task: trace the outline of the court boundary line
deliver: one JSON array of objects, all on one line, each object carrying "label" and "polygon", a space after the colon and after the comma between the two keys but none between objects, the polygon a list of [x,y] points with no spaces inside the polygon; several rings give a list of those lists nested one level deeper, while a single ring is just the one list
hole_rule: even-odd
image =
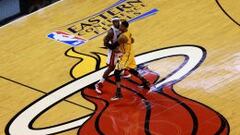
[{"label": "court boundary line", "polygon": [[[43,94],[48,94],[48,93],[38,89],[32,87],[19,82],[5,77],[1,76],[0,77],[1,78],[10,82],[17,84],[21,86],[23,86],[30,89]],[[95,110],[90,108],[76,103],[68,100],[66,99],[64,100],[62,100],[69,103],[73,105],[77,105],[76,106],[84,108],[91,111],[95,111]]]}]

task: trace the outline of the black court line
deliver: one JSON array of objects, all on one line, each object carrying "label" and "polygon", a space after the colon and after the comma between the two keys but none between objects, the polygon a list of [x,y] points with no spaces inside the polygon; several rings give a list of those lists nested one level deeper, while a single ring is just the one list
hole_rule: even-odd
[{"label": "black court line", "polygon": [[[176,98],[173,97],[165,93],[161,92],[155,92],[161,95],[165,96],[165,97],[175,101],[177,103],[187,110],[190,115],[192,119],[193,125],[191,126],[193,126],[191,135],[196,135],[198,130],[198,119],[195,113],[194,112],[188,105],[181,101]],[[133,80],[132,80],[130,82],[135,84],[137,85],[141,85],[139,84]]]},{"label": "black court line", "polygon": [[[121,87],[126,89],[127,90],[135,94],[142,99],[143,99],[143,102],[145,106],[146,112],[144,127],[144,131],[146,135],[151,135],[150,126],[149,127],[151,115],[151,103],[146,99],[148,98],[143,97],[145,96],[141,94],[133,89],[128,87],[121,84]],[[114,85],[115,83],[115,82],[109,79],[105,80]]]},{"label": "black court line", "polygon": [[230,127],[229,124],[225,117],[221,114],[210,107],[209,106],[202,103],[198,101],[185,97],[181,95],[174,90],[173,86],[170,86],[173,88],[171,88],[175,94],[185,99],[196,103],[202,105],[202,106],[207,108],[208,109],[212,111],[218,116],[221,121],[221,125],[218,130],[215,134],[218,135],[222,133],[223,133],[224,129],[227,128],[227,135],[229,135],[230,129],[229,131]]},{"label": "black court line", "polygon": [[97,56],[95,57],[91,55],[86,53],[87,54],[79,52],[74,49],[74,47],[72,47],[70,48],[63,54],[67,57],[73,58],[76,59],[80,59],[78,60],[80,61],[73,65],[70,71],[70,75],[73,79],[77,79],[78,78],[74,77],[73,73],[73,69],[83,61],[84,59],[80,57],[72,56],[71,56],[67,54],[71,49],[74,53],[89,57],[93,59],[95,59],[96,63],[95,67],[95,71],[99,70],[100,68],[100,61],[101,63],[100,57],[96,54],[98,53],[92,53]]},{"label": "black court line", "polygon": [[227,17],[233,21],[233,22],[239,26],[240,26],[240,23],[236,21],[233,17],[230,16],[220,3],[219,0],[216,0],[216,2],[219,7]]},{"label": "black court line", "polygon": [[[98,107],[96,103],[88,99],[89,98],[91,98],[103,101],[105,104],[104,108],[100,111],[102,112],[99,112],[98,116],[96,117],[95,126],[96,130],[100,135],[104,135],[103,131],[101,129],[99,123],[101,122],[99,122],[101,117],[104,112],[108,107],[109,105],[108,101],[103,99],[104,98],[100,98],[92,96],[86,95],[83,91],[82,95],[85,99],[89,101],[95,105],[97,111],[97,107]],[[85,125],[83,124],[84,125],[80,127],[78,131],[78,134],[80,134],[80,132],[81,128]],[[95,111],[93,115],[97,112]],[[86,120],[85,124],[87,122]]]},{"label": "black court line", "polygon": [[[13,83],[16,83],[17,84],[28,88],[41,93],[44,94],[48,94],[48,93],[38,89],[32,87],[19,82],[13,80],[2,76],[0,76],[0,78],[4,79]],[[84,108],[88,110],[95,111],[95,110],[84,106],[76,103],[68,100],[63,100],[71,104]]]}]

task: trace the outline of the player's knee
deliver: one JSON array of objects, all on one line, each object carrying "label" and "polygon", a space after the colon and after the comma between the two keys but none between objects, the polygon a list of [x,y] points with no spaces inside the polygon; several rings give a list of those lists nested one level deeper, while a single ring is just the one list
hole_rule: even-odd
[{"label": "player's knee", "polygon": [[120,76],[121,70],[115,70],[114,73],[114,75],[116,79],[116,81],[120,81]]}]

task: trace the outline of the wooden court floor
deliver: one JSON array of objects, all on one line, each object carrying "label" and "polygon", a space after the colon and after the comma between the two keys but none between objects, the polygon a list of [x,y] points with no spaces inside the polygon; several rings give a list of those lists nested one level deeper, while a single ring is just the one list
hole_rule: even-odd
[{"label": "wooden court floor", "polygon": [[[25,135],[30,134],[46,134],[77,135],[81,124],[69,127],[60,127],[52,126],[79,119],[81,117],[92,116],[97,110],[96,106],[83,97],[80,90],[99,80],[104,70],[107,50],[103,48],[103,38],[109,28],[109,19],[114,16],[118,16],[131,22],[129,28],[135,39],[134,48],[138,63],[146,63],[151,70],[160,74],[160,78],[170,79],[175,75],[171,81],[165,83],[174,82],[173,87],[178,94],[188,99],[193,100],[210,108],[224,117],[229,125],[228,132],[220,134],[240,135],[240,109],[239,104],[240,92],[240,0],[203,0],[199,1],[185,0],[156,0],[152,1],[146,0],[110,0],[106,1],[98,0],[62,0],[53,5],[47,7],[27,16],[16,20],[0,28],[0,131],[0,135],[9,134]],[[54,32],[62,32],[82,38],[84,43],[80,45],[72,46],[60,41],[53,40],[49,35]],[[159,51],[159,59],[152,61],[151,52]],[[191,68],[186,65],[178,67],[186,60],[196,64]],[[198,60],[198,53],[194,53],[194,48],[201,49]],[[179,134],[190,134],[180,130]],[[182,70],[182,76],[177,76]],[[73,91],[66,91],[69,87]],[[191,134],[199,134],[197,131]]]}]

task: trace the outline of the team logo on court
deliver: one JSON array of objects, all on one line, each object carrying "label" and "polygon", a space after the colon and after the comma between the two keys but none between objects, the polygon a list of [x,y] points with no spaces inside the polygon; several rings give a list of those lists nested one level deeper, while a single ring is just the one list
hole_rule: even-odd
[{"label": "team logo on court", "polygon": [[72,35],[65,32],[57,31],[55,32],[53,32],[48,35],[48,37],[55,40],[69,45],[74,47],[85,43],[86,41],[86,40],[78,36]]},{"label": "team logo on court", "polygon": [[[117,134],[126,134],[137,135],[152,134],[156,135],[161,134],[222,134],[226,135],[229,134],[229,126],[227,120],[219,113],[207,106],[200,103],[177,94],[174,90],[174,85],[185,78],[200,66],[206,57],[206,50],[200,46],[190,45],[181,45],[155,50],[136,56],[137,65],[143,65],[138,67],[138,71],[153,84],[155,88],[150,92],[145,91],[137,86],[139,82],[135,77],[128,80],[122,80],[123,94],[124,98],[118,102],[111,102],[110,98],[113,94],[115,80],[110,76],[103,88],[105,94],[99,96],[93,89],[94,84],[98,81],[105,70],[104,67],[69,82],[55,89],[48,94],[35,101],[20,112],[10,121],[6,129],[6,134],[17,135],[21,134],[28,135],[39,135],[54,134],[67,131],[71,129],[80,127],[78,133],[79,134]],[[45,112],[64,99],[72,95],[80,92],[80,90],[83,97],[89,101],[95,104],[96,108],[94,112],[76,119],[52,126],[41,128],[33,128],[33,123]],[[178,56],[183,57],[184,59],[183,63],[177,66],[176,69],[163,78],[161,76],[145,66],[151,62],[171,57],[176,57]]]}]

